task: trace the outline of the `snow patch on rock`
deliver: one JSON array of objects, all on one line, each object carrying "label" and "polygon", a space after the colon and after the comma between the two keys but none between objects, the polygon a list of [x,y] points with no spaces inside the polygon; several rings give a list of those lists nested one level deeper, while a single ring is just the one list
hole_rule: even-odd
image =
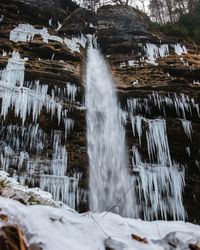
[{"label": "snow patch on rock", "polygon": [[0,192],[1,196],[14,199],[22,202],[25,204],[36,204],[49,205],[56,206],[56,204],[52,198],[52,196],[50,193],[40,190],[42,189],[36,188],[29,188],[25,186],[20,185],[18,181],[11,177],[10,178],[8,173],[4,171],[0,171]]}]

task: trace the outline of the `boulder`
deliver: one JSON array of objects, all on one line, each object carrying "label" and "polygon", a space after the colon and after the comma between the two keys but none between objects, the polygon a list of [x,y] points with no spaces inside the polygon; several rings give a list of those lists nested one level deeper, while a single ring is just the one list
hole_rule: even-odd
[{"label": "boulder", "polygon": [[149,20],[146,15],[141,13],[140,11],[128,6],[108,5],[98,8],[97,15],[98,20],[97,25],[98,41],[104,51],[109,52],[107,53],[114,52],[112,53],[119,52],[125,52],[132,51],[135,42],[143,42],[152,39],[152,35],[149,28]]},{"label": "boulder", "polygon": [[94,12],[81,8],[77,9],[71,14],[71,15],[64,19],[62,26],[59,31],[60,34],[73,35],[78,35],[82,33],[85,34],[92,34],[95,32],[96,20],[96,16]]}]

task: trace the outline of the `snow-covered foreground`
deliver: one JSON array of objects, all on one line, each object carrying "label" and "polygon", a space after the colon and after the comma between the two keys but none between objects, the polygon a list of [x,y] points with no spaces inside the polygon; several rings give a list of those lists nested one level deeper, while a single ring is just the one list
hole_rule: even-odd
[{"label": "snow-covered foreground", "polygon": [[28,206],[22,204],[17,201],[1,197],[0,204],[1,214],[8,215],[10,223],[14,223],[20,226],[25,233],[26,239],[28,244],[37,243],[45,250],[64,250],[68,249],[73,250],[105,250],[105,246],[112,248],[110,249],[121,250],[125,249],[138,250],[147,249],[149,250],[174,249],[169,247],[178,246],[175,249],[189,249],[189,243],[198,244],[198,239],[200,239],[200,227],[189,223],[179,222],[146,222],[138,220],[123,218],[118,215],[110,213],[104,213],[98,214],[90,213],[80,214],[69,208],[57,208],[49,206],[36,205]]},{"label": "snow-covered foreground", "polygon": [[[177,249],[181,250],[192,249],[200,249],[200,248],[188,248],[190,244],[200,247],[200,227],[189,223],[179,222],[166,222],[162,221],[148,222],[125,218],[115,214],[105,212],[100,214],[90,212],[83,214],[79,214],[74,210],[63,204],[58,203],[53,200],[51,195],[47,192],[42,191],[38,188],[30,188],[20,185],[15,179],[11,177],[4,171],[0,171],[0,229],[4,224],[18,225],[25,234],[27,245],[39,245],[44,250],[103,250],[107,249],[122,250],[166,250]],[[8,222],[1,219],[8,216]],[[22,202],[27,205],[22,205],[18,200]],[[31,204],[41,204],[39,205],[29,205]]]}]

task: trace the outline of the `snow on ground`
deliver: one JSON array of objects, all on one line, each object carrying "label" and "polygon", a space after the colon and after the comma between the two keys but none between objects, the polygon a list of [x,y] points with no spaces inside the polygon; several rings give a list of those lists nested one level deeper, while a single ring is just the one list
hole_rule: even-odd
[{"label": "snow on ground", "polygon": [[[106,212],[98,214],[89,212],[81,215],[74,210],[65,205],[59,207],[60,204],[55,203],[49,193],[42,191],[38,188],[30,188],[20,185],[15,179],[11,177],[5,171],[0,171],[0,227],[5,224],[1,219],[3,214],[9,217],[8,223],[19,226],[24,231],[26,239],[28,245],[37,244],[44,250],[105,250],[105,247],[116,250],[169,250],[174,249],[183,250],[192,249],[188,247],[190,243],[200,247],[200,226],[195,225],[183,222],[171,222],[161,221],[147,222],[139,220],[124,218],[118,215]],[[24,205],[16,200],[19,200],[26,204],[41,204],[39,205]]]},{"label": "snow on ground", "polygon": [[0,204],[1,214],[9,216],[9,223],[13,223],[18,224],[24,231],[28,245],[35,243],[39,244],[44,250],[64,250],[68,249],[73,250],[105,250],[105,245],[116,250],[151,250],[174,249],[171,245],[176,245],[178,249],[188,249],[188,243],[197,244],[200,237],[200,227],[189,223],[179,222],[163,222],[165,221],[145,222],[140,220],[128,219],[112,213],[103,213],[99,214],[91,213],[80,214],[69,208],[57,208],[49,206],[36,205],[26,206],[16,201],[6,198],[0,197]]}]

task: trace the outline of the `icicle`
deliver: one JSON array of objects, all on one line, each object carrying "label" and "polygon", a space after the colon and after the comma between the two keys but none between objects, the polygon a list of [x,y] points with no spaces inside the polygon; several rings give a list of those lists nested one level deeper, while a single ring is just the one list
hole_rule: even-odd
[{"label": "icicle", "polygon": [[29,159],[29,154],[26,152],[21,151],[19,156],[18,167],[18,171],[21,169],[24,161]]},{"label": "icicle", "polygon": [[0,23],[3,21],[4,15],[1,15],[0,19]]},{"label": "icicle", "polygon": [[67,136],[70,131],[73,130],[74,126],[74,120],[69,118],[64,118],[65,132],[65,141],[67,138]]},{"label": "icicle", "polygon": [[8,88],[11,87],[16,87],[14,86],[22,87],[24,82],[24,78],[25,62],[27,59],[21,59],[19,53],[15,51],[12,53],[12,57],[8,60],[8,63],[5,69],[0,72],[0,76],[1,78],[0,83],[0,87],[1,89],[2,85],[6,85]]},{"label": "icicle", "polygon": [[119,119],[120,119],[122,124],[125,125],[127,124],[128,114],[129,113],[123,110],[121,109],[123,108],[119,107]]},{"label": "icicle", "polygon": [[5,57],[7,56],[7,52],[3,50],[2,56]]},{"label": "icicle", "polygon": [[151,114],[150,105],[148,105],[148,100],[145,98],[130,98],[128,99],[127,100],[127,104],[129,112],[133,114],[134,115],[138,114],[136,113],[141,113],[141,115],[144,111],[147,114]]},{"label": "icicle", "polygon": [[62,26],[59,21],[57,22],[58,26],[56,30],[56,31],[60,30],[60,29]]},{"label": "icicle", "polygon": [[8,145],[5,145],[1,151],[0,158],[0,165],[3,170],[7,172],[8,172],[10,166],[18,168],[19,171],[22,167],[23,163],[29,159],[29,155],[28,153],[24,151],[24,152],[22,151],[18,153],[14,152],[14,150]]},{"label": "icicle", "polygon": [[60,131],[55,131],[54,137],[53,148],[53,158],[51,163],[51,167],[53,174],[54,175],[59,176],[63,176],[66,174],[67,168],[67,152],[64,146],[61,146],[61,135]]},{"label": "icicle", "polygon": [[[134,145],[132,149],[133,153],[132,159],[133,171],[134,174],[133,179],[136,194],[138,198],[136,210],[146,220],[150,220],[162,218],[163,219],[173,218],[174,220],[185,219],[185,211],[183,206],[182,195],[184,187],[184,167],[172,161],[170,153],[165,119],[157,119],[151,120],[144,117],[138,116],[138,114],[150,114],[152,105],[165,115],[165,108],[169,107],[170,109],[174,108],[178,116],[179,117],[183,117],[182,121],[185,133],[190,139],[192,132],[192,125],[190,121],[185,120],[186,114],[192,116],[194,110],[199,116],[199,106],[194,99],[184,94],[177,95],[176,93],[170,94],[167,96],[160,95],[159,92],[154,92],[146,97],[148,98],[131,98],[127,99],[127,104],[133,131],[133,135],[141,135],[146,128],[146,133],[147,147],[149,158],[144,161],[138,150]],[[190,157],[190,149],[189,147],[185,150]]]},{"label": "icicle", "polygon": [[142,129],[142,123],[143,117],[139,116],[132,116],[131,114],[131,120],[133,135],[135,136],[136,134],[135,132],[136,130],[139,138],[140,147],[141,145]]},{"label": "icicle", "polygon": [[49,21],[49,25],[51,28],[52,24],[52,18],[50,18]]},{"label": "icicle", "polygon": [[181,122],[185,133],[190,140],[192,140],[192,122],[190,121],[181,119]]},{"label": "icicle", "polygon": [[191,153],[190,151],[190,147],[186,147],[185,149],[187,154],[188,154],[189,158]]},{"label": "icicle", "polygon": [[137,147],[135,146],[133,146],[132,149],[132,154],[133,152],[132,158],[132,162],[133,170],[138,166],[141,164],[142,164],[141,156]]},{"label": "icicle", "polygon": [[1,161],[1,167],[3,170],[4,171],[8,172],[8,169],[10,165],[10,158],[14,153],[12,149],[10,148],[12,147],[6,146],[5,146],[2,151],[0,155]]},{"label": "icicle", "polygon": [[72,84],[68,82],[66,86],[67,90],[67,96],[69,101],[71,102],[75,102],[75,98],[77,93],[77,89],[78,90],[75,84]]}]

